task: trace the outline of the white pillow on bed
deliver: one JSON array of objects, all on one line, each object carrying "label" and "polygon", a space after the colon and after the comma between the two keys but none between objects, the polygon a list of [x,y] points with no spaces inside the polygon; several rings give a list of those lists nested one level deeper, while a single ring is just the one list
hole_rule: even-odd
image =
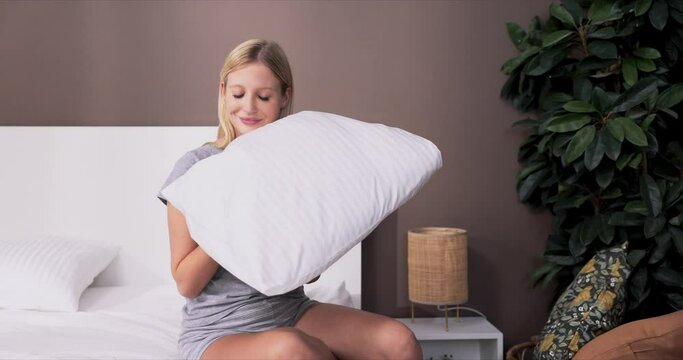
[{"label": "white pillow on bed", "polygon": [[108,266],[117,254],[119,247],[76,239],[51,236],[36,236],[22,239],[0,239],[0,308],[45,310],[52,311],[77,311],[81,294],[92,282],[96,276]]},{"label": "white pillow on bed", "polygon": [[413,196],[442,164],[439,149],[430,141],[400,129],[378,124],[372,124],[328,113],[305,111],[287,117],[238,137],[223,152],[200,161],[184,174],[162,190],[162,195],[184,214],[192,238],[215,260],[239,279],[266,295],[277,295],[296,288],[320,274],[366,236],[388,215]]},{"label": "white pillow on bed", "polygon": [[305,294],[312,299],[324,303],[328,303],[340,305],[348,307],[354,307],[353,301],[351,295],[345,285],[345,281],[343,281],[335,285],[318,285],[318,282],[304,285]]}]

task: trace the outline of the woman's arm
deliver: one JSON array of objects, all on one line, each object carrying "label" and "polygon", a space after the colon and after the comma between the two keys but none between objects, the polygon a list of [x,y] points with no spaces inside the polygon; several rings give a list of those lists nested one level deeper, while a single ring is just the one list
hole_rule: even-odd
[{"label": "woman's arm", "polygon": [[187,225],[184,215],[168,201],[167,206],[168,223],[171,252],[171,271],[179,292],[185,297],[190,298],[194,298],[198,296],[206,285],[211,279],[219,267],[218,263],[206,254],[191,237]]}]

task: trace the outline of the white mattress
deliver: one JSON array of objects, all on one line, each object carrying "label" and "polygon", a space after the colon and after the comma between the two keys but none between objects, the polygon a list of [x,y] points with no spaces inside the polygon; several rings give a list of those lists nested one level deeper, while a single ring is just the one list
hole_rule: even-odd
[{"label": "white mattress", "polygon": [[[185,300],[178,293],[173,285],[162,285],[148,288],[116,286],[112,287],[93,287],[86,289],[81,298],[78,312],[55,312],[0,309],[0,359],[128,359],[132,360],[155,359],[178,359],[177,342],[180,331],[181,313]],[[348,294],[343,283],[334,287],[306,285],[306,292],[312,299],[360,308],[359,296]]]}]

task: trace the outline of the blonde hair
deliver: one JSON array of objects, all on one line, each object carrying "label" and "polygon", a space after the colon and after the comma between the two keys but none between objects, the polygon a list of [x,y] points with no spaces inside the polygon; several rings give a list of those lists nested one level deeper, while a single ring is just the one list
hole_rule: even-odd
[{"label": "blonde hair", "polygon": [[[219,79],[221,83],[227,84],[228,75],[239,67],[254,62],[259,62],[267,66],[279,81],[281,88],[281,94],[284,96],[288,88],[291,89],[289,100],[287,106],[281,109],[278,119],[288,115],[292,113],[293,83],[292,73],[286,56],[283,50],[276,42],[267,40],[257,39],[251,39],[240,44],[231,51],[228,55],[221,70]],[[235,131],[229,120],[224,97],[224,92],[219,89],[218,104],[219,129],[217,140],[211,143],[218,148],[225,149],[230,142],[235,139]]]}]

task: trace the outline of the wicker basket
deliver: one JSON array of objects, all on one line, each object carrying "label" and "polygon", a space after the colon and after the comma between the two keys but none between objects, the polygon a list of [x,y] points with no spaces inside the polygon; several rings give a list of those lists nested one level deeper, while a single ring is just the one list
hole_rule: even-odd
[{"label": "wicker basket", "polygon": [[529,341],[515,345],[508,349],[506,353],[505,360],[529,360],[534,359],[534,353],[533,355],[534,348],[537,342],[537,336],[533,336],[530,341]]}]

